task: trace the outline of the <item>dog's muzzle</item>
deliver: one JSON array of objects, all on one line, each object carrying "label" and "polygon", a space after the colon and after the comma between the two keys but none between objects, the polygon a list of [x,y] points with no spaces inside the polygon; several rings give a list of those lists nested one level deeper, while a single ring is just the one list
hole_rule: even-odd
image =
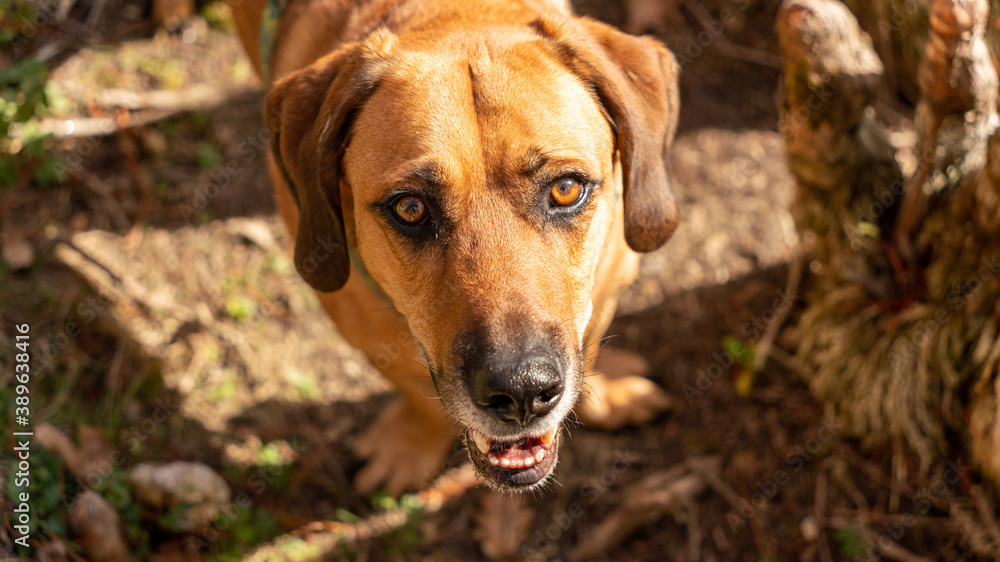
[{"label": "dog's muzzle", "polygon": [[555,466],[557,455],[558,424],[562,421],[552,419],[553,412],[564,398],[566,387],[564,370],[555,355],[544,350],[508,353],[492,353],[486,359],[471,366],[467,372],[468,388],[480,420],[467,429],[467,443],[471,458],[482,476],[495,486],[509,490],[528,489],[543,482]]}]

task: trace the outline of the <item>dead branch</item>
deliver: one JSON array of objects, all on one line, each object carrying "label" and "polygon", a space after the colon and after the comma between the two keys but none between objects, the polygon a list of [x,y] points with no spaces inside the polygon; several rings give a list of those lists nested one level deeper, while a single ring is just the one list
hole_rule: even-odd
[{"label": "dead branch", "polygon": [[275,560],[314,560],[335,552],[339,548],[352,546],[360,542],[379,537],[405,525],[414,511],[426,514],[437,512],[449,500],[463,493],[476,484],[476,478],[471,464],[466,464],[442,474],[428,489],[417,494],[411,504],[373,515],[359,523],[345,523],[329,521],[317,521],[296,532],[284,535],[258,548],[245,559],[249,562]]},{"label": "dead branch", "polygon": [[717,474],[722,461],[717,457],[701,457],[687,460],[668,469],[651,474],[624,490],[622,504],[594,528],[589,531],[587,535],[570,553],[569,560],[580,560],[589,559],[616,546],[640,526],[674,511],[681,505],[690,501],[706,488],[705,473]]},{"label": "dead branch", "polygon": [[814,516],[820,530],[818,538],[818,551],[821,559],[825,562],[832,561],[832,554],[830,550],[826,529],[827,519],[827,505],[829,482],[829,478],[825,469],[821,469],[817,477],[814,499]]},{"label": "dead branch", "polygon": [[970,493],[973,503],[989,534],[994,544],[994,548],[1000,549],[1000,527],[996,519],[993,506],[988,501],[984,491],[980,486],[976,485],[971,487]]},{"label": "dead branch", "polygon": [[831,528],[853,528],[869,546],[870,551],[875,549],[888,559],[904,562],[932,562],[932,560],[915,554],[901,546],[884,533],[880,534],[870,530],[864,523],[853,522],[841,517],[831,517],[828,522]]},{"label": "dead branch", "polygon": [[[88,95],[97,105],[109,109],[112,115],[99,117],[78,117],[67,119],[44,118],[40,121],[41,132],[52,134],[55,138],[78,138],[109,135],[127,128],[144,126],[183,112],[219,105],[236,96],[255,90],[245,86],[223,86],[208,84],[198,84],[181,90],[161,90],[146,92],[136,92],[118,89],[104,90]],[[10,136],[16,139],[23,135],[20,128],[12,127]]]},{"label": "dead branch", "polygon": [[[761,66],[779,70],[783,68],[782,60],[777,56],[769,52],[736,44],[723,34],[717,36],[714,41],[714,45],[723,56]],[[708,10],[697,0],[682,0],[685,7],[692,13],[702,26],[711,32],[708,28],[708,23],[715,19]]]},{"label": "dead branch", "polygon": [[[754,361],[754,372],[762,372],[772,351],[773,344],[781,328],[791,315],[795,308],[794,306],[788,306],[778,312],[775,318],[767,327],[764,333],[755,346]],[[785,294],[797,296],[800,286],[805,256],[800,255],[793,259],[789,266],[788,280]]]}]

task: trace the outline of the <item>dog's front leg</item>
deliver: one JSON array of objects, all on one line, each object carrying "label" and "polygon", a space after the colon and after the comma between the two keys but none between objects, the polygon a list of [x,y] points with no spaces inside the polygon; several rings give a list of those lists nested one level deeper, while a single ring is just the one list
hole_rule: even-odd
[{"label": "dog's front leg", "polygon": [[578,416],[588,425],[604,429],[616,429],[627,424],[643,425],[671,406],[671,397],[657,385],[646,377],[649,371],[648,363],[640,355],[604,344],[604,336],[614,316],[617,306],[619,290],[634,280],[638,270],[639,256],[619,244],[609,252],[597,274],[593,295],[593,312],[587,327],[585,351],[588,359],[583,394],[575,410]]},{"label": "dog's front leg", "polygon": [[368,462],[355,478],[355,487],[363,494],[370,493],[383,483],[388,494],[398,496],[407,489],[420,487],[439,469],[457,437],[438,396],[427,368],[404,319],[372,293],[356,275],[352,275],[346,286],[336,293],[317,293],[321,302],[347,341],[366,355],[370,363],[395,385],[403,398],[384,410],[372,425],[357,438],[354,445],[355,453]]}]

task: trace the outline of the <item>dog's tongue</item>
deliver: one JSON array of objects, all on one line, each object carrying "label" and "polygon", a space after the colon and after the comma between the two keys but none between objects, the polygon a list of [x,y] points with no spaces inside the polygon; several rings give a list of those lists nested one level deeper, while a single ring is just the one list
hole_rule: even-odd
[{"label": "dog's tongue", "polygon": [[523,438],[516,442],[504,444],[500,443],[493,445],[488,456],[491,464],[505,468],[519,469],[533,466],[538,462],[542,461],[546,453],[544,446],[539,438]]}]

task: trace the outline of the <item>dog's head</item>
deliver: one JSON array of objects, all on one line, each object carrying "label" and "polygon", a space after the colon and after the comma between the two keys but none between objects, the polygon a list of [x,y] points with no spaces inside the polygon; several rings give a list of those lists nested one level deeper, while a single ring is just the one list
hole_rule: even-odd
[{"label": "dog's head", "polygon": [[[318,291],[336,291],[350,274],[349,244],[407,322],[426,356],[436,386],[449,413],[465,428],[471,457],[486,481],[504,489],[529,489],[544,481],[555,465],[559,427],[580,395],[585,361],[584,336],[593,308],[592,295],[597,264],[619,231],[612,228],[623,213],[625,238],[630,248],[644,253],[663,245],[679,219],[664,165],[678,115],[677,66],[671,53],[653,39],[630,37],[592,19],[539,20],[528,25],[395,34],[383,28],[279,81],[267,98],[266,115],[273,125],[272,152],[301,209],[294,256],[299,272]],[[319,243],[329,250],[331,236],[337,249],[320,261],[314,258]]]}]

